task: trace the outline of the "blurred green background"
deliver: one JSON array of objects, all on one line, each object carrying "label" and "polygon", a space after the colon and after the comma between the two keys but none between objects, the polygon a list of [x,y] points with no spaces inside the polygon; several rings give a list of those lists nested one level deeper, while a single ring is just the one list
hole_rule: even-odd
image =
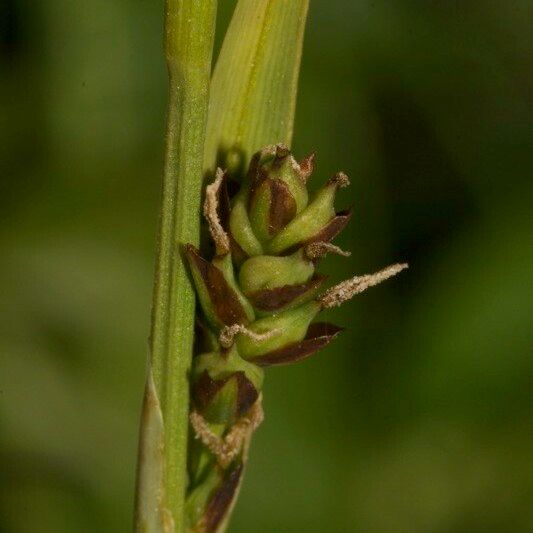
[{"label": "blurred green background", "polygon": [[[297,155],[318,151],[317,183],[341,168],[352,177],[353,186],[342,194],[339,204],[355,206],[355,217],[339,243],[355,252],[349,260],[333,257],[323,263],[333,281],[399,260],[409,260],[411,269],[397,279],[367,293],[328,318],[349,328],[331,347],[301,365],[269,370],[265,394],[267,418],[255,439],[250,465],[232,528],[235,532],[488,533],[533,531],[532,259],[531,174],[533,167],[532,107],[533,5],[530,1],[316,0],[312,2],[304,50],[294,146]],[[113,532],[130,531],[139,410],[144,377],[158,203],[162,163],[166,86],[162,49],[162,2],[139,0],[2,0],[0,74],[0,425],[0,530],[7,532]],[[221,0],[219,43],[234,2]]]}]

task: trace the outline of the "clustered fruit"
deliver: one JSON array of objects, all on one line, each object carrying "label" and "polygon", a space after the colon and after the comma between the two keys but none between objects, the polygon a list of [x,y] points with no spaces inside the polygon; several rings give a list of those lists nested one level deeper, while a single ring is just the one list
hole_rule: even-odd
[{"label": "clustered fruit", "polygon": [[225,173],[218,168],[214,182],[206,188],[204,214],[214,246],[214,255],[209,262],[190,244],[185,247],[201,310],[198,314],[197,354],[194,359],[191,380],[191,417],[192,433],[189,457],[189,486],[186,512],[190,529],[196,531],[215,531],[221,527],[238,489],[251,434],[262,420],[261,392],[265,367],[295,362],[308,357],[331,342],[341,331],[340,327],[314,320],[322,310],[339,305],[356,294],[394,275],[404,268],[405,264],[393,265],[375,274],[358,276],[323,291],[325,277],[316,271],[320,259],[328,253],[350,255],[331,243],[351,218],[351,211],[335,212],[334,201],[337,191],[350,184],[347,176],[340,171],[312,196],[308,193],[307,182],[314,169],[314,154],[298,162],[284,145],[265,147],[252,158],[246,177],[237,192],[230,198],[230,183]]}]

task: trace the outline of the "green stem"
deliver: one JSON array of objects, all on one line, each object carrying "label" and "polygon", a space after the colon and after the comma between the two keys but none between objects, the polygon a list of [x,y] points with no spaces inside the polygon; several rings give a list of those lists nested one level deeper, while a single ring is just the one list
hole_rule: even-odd
[{"label": "green stem", "polygon": [[[195,302],[194,294],[182,253],[182,246],[187,243],[198,245],[200,228],[200,207],[205,134],[207,119],[208,97],[217,0],[166,0],[165,45],[169,79],[169,104],[167,121],[166,146],[161,213],[153,299],[150,345],[149,373],[141,426],[138,480],[136,504],[136,528],[140,531],[165,531],[169,528],[178,533],[184,531],[183,510],[186,487],[186,469],[189,399],[188,375],[192,357]],[[154,485],[154,472],[161,470],[160,487]],[[164,495],[164,504],[159,497],[158,491]],[[158,446],[153,441],[159,438],[162,442]],[[162,457],[156,454],[162,448]]]}]

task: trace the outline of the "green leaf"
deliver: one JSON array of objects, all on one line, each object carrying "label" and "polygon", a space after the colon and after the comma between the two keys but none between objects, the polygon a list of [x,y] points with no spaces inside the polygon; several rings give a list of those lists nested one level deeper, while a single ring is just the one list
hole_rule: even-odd
[{"label": "green leaf", "polygon": [[206,169],[213,171],[216,164],[234,173],[240,173],[246,167],[252,154],[264,146],[281,142],[290,146],[292,138],[297,87],[305,24],[309,0],[294,0],[283,2],[275,0],[239,0],[222,46],[212,79],[204,164]]}]

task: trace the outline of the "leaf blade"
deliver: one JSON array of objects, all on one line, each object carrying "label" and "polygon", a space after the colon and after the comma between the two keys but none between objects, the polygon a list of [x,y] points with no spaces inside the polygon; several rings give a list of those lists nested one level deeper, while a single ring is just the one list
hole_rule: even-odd
[{"label": "leaf blade", "polygon": [[251,155],[265,145],[281,142],[290,146],[292,139],[299,70],[301,58],[304,32],[309,0],[292,0],[286,3],[275,0],[239,0],[226,35],[212,78],[204,166],[211,173],[217,164],[237,174],[248,163]]}]

